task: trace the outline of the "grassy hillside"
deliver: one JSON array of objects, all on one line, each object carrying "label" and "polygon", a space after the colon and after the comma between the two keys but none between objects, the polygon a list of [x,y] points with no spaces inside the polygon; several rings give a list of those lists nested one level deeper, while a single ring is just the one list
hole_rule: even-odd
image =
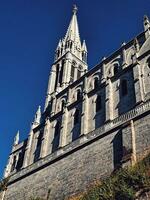
[{"label": "grassy hillside", "polygon": [[134,200],[141,196],[146,192],[150,191],[150,155],[147,156],[147,157],[133,167],[128,168],[124,169],[120,169],[112,174],[109,178],[100,183],[98,183],[94,186],[90,187],[86,192],[78,196],[70,198],[69,200]]}]

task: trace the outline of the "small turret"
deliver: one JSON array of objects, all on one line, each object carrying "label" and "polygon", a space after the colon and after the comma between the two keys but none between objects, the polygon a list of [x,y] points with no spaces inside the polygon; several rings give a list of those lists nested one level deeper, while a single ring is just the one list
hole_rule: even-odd
[{"label": "small turret", "polygon": [[40,124],[41,118],[41,106],[39,106],[37,111],[35,115],[34,122],[32,123],[36,124]]},{"label": "small turret", "polygon": [[144,28],[146,39],[149,37],[150,33],[150,22],[148,16],[145,15],[144,17],[144,21],[143,22]]},{"label": "small turret", "polygon": [[86,40],[83,40],[82,49],[82,60],[85,62],[87,62],[87,47],[85,41]]},{"label": "small turret", "polygon": [[61,56],[62,42],[60,39],[56,49],[55,54],[55,60],[56,60]]},{"label": "small turret", "polygon": [[150,23],[149,19],[147,15],[145,15],[144,18],[144,28],[146,31],[149,27],[150,29]]},{"label": "small turret", "polygon": [[15,146],[19,144],[19,136],[20,134],[18,129],[18,133],[17,131],[15,138],[14,136],[14,141],[13,146]]},{"label": "small turret", "polygon": [[62,44],[62,42],[60,38],[58,45],[56,49],[56,51],[61,48]]}]

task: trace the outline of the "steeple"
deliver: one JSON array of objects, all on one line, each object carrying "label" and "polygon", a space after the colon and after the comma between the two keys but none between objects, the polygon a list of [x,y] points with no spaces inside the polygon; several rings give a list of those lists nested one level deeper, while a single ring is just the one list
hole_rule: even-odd
[{"label": "steeple", "polygon": [[[74,54],[74,55],[80,59],[85,62],[85,61],[82,56],[81,40],[80,39],[79,28],[77,18],[77,10],[78,10],[76,5],[74,5],[73,8],[73,14],[66,33],[64,38],[61,40],[60,40],[56,50],[55,61],[61,57],[62,56],[69,51]],[[83,43],[85,44],[85,40]],[[87,48],[86,51],[87,53]]]},{"label": "steeple", "polygon": [[77,10],[78,10],[76,5],[74,5],[73,10],[73,15],[69,25],[68,29],[64,38],[64,42],[66,43],[67,41],[71,41],[75,43],[80,49],[81,47],[81,43],[80,39],[79,30],[77,19],[77,14],[76,16]]},{"label": "steeple", "polygon": [[80,38],[79,29],[77,18],[77,9],[78,11],[76,4],[75,6],[74,4],[72,13],[73,12],[70,23],[65,35],[62,39],[60,39],[55,52],[55,59],[51,69],[48,86],[45,108],[45,110],[49,104],[50,106],[51,97],[52,93],[58,93],[70,84],[80,78],[87,70],[87,49],[85,41],[83,41],[82,47]]}]

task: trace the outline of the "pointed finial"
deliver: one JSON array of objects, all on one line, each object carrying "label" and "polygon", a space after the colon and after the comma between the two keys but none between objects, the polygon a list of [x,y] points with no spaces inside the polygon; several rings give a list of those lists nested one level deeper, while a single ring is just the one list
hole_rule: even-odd
[{"label": "pointed finial", "polygon": [[139,50],[139,43],[137,39],[138,38],[135,38],[133,43],[136,51],[138,52]]},{"label": "pointed finial", "polygon": [[126,44],[126,42],[122,42],[121,46],[125,46]]},{"label": "pointed finial", "polygon": [[104,55],[102,58],[102,61],[106,60],[106,57]]},{"label": "pointed finial", "polygon": [[148,16],[146,15],[144,15],[144,20],[146,20],[144,21],[149,20]]},{"label": "pointed finial", "polygon": [[18,144],[19,142],[19,137],[20,133],[19,135],[19,130],[18,130],[15,137],[14,138],[14,143],[13,144],[14,146]]},{"label": "pointed finial", "polygon": [[39,106],[37,111],[35,115],[34,122],[35,123],[36,123],[40,124],[41,114],[41,106]]},{"label": "pointed finial", "polygon": [[150,27],[150,23],[149,19],[147,15],[144,15],[144,25],[145,29],[149,28]]},{"label": "pointed finial", "polygon": [[82,51],[83,51],[87,52],[87,49],[86,44],[84,39],[83,41],[82,47]]},{"label": "pointed finial", "polygon": [[73,7],[73,14],[76,14],[78,10],[77,6],[74,4]]}]

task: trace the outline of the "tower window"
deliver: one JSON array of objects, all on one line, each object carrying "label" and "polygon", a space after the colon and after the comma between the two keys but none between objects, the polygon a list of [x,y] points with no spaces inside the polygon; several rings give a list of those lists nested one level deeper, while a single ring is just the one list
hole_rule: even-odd
[{"label": "tower window", "polygon": [[59,82],[61,86],[62,83],[63,76],[64,66],[64,60],[62,60],[62,63],[59,77]]},{"label": "tower window", "polygon": [[78,122],[79,124],[79,110],[77,108],[74,115],[74,124],[75,126]]},{"label": "tower window", "polygon": [[96,101],[96,112],[100,111],[102,106],[101,103],[101,97],[102,96],[98,95]]},{"label": "tower window", "polygon": [[72,64],[71,67],[71,74],[70,81],[73,82],[74,80],[74,64]]},{"label": "tower window", "polygon": [[98,78],[95,78],[94,81],[94,89],[97,89],[99,85],[99,81]]},{"label": "tower window", "polygon": [[55,88],[56,90],[58,79],[59,68],[59,64],[57,64],[56,69],[56,77],[55,84]]},{"label": "tower window", "polygon": [[128,91],[127,80],[123,79],[125,80],[122,80],[121,86],[121,90],[122,96],[124,96],[128,94]]}]

